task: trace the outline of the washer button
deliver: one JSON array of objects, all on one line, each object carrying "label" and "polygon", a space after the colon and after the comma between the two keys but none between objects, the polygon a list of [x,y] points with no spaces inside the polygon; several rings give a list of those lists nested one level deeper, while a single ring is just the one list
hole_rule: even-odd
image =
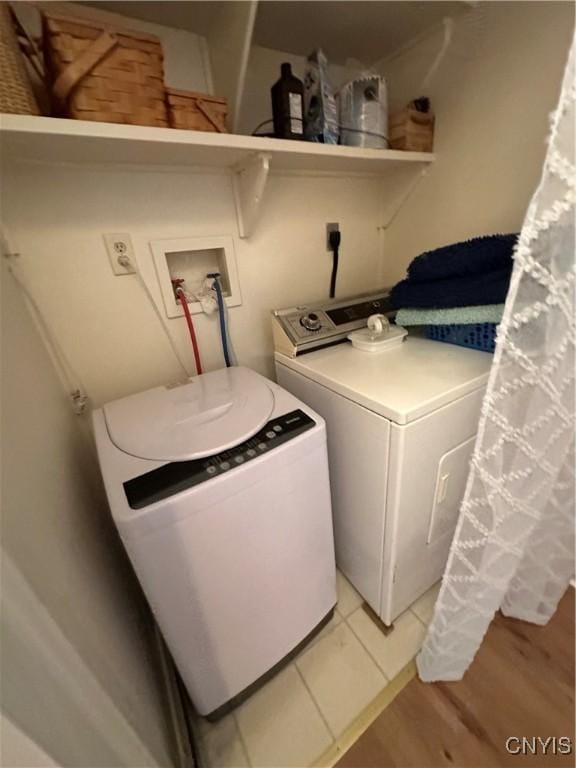
[{"label": "washer button", "polygon": [[273,428],[273,430],[277,433],[283,432],[282,431],[282,426],[278,425],[275,425]]},{"label": "washer button", "polygon": [[229,462],[225,461],[226,462],[222,462],[219,466],[222,471],[224,471],[229,470],[231,465],[230,464]]},{"label": "washer button", "polygon": [[270,430],[265,433],[267,438],[272,439],[276,437],[276,433],[274,431]]},{"label": "washer button", "polygon": [[214,475],[217,471],[216,467],[211,465],[206,468],[206,472],[211,475]]},{"label": "washer button", "polygon": [[252,457],[251,458],[257,455],[256,451],[253,449],[248,449],[246,453],[248,457]]},{"label": "washer button", "polygon": [[259,442],[257,448],[262,451],[266,449],[267,447],[265,443],[263,442]]},{"label": "washer button", "polygon": [[236,464],[240,464],[244,462],[244,458],[242,455],[238,455],[234,457],[234,461]]}]

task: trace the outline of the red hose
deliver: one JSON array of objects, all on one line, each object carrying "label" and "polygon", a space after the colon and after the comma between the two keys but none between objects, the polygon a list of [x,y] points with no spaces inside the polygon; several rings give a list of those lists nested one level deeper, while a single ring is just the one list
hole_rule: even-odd
[{"label": "red hose", "polygon": [[183,309],[187,324],[191,339],[193,350],[197,374],[203,374],[198,344],[192,319],[187,300],[184,291],[179,287],[176,292]]}]

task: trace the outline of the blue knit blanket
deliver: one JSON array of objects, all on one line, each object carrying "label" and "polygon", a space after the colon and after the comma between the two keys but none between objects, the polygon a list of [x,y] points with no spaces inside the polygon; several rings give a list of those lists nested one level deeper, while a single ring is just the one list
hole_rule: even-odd
[{"label": "blue knit blanket", "polygon": [[495,234],[473,238],[469,240],[445,246],[423,253],[412,261],[408,269],[408,280],[420,282],[498,271],[511,268],[513,251],[518,238],[518,234]]},{"label": "blue knit blanket", "polygon": [[478,237],[423,253],[412,261],[408,269],[408,277],[393,288],[390,297],[391,305],[396,309],[411,308],[436,309],[504,303],[508,290],[513,263],[512,257],[518,234],[497,234]]},{"label": "blue knit blanket", "polygon": [[414,282],[410,279],[406,279],[397,284],[391,291],[390,300],[392,307],[396,309],[409,308],[438,308],[461,307],[504,303],[508,290],[512,268],[512,261],[510,267],[486,273],[471,274],[443,279],[432,280],[428,282]]}]

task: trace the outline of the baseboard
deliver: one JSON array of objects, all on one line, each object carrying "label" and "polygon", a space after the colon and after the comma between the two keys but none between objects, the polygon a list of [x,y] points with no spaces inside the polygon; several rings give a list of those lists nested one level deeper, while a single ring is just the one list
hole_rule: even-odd
[{"label": "baseboard", "polygon": [[333,768],[342,757],[355,743],[384,710],[389,706],[396,697],[416,675],[417,671],[415,661],[411,660],[400,672],[344,731],[326,751],[314,763],[312,768]]}]

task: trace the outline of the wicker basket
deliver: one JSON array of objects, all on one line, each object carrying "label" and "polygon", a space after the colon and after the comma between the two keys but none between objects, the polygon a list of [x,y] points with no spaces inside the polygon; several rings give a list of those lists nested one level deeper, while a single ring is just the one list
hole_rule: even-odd
[{"label": "wicker basket", "polygon": [[43,10],[43,25],[45,66],[53,100],[53,112],[57,114],[83,120],[153,126],[168,126],[165,98],[162,48],[159,39],[154,36],[73,17],[57,15]]},{"label": "wicker basket", "polygon": [[0,112],[6,113],[27,114],[36,115],[40,113],[26,70],[25,64],[20,50],[9,7],[6,2],[0,2]]},{"label": "wicker basket", "polygon": [[434,130],[434,116],[431,112],[423,113],[411,106],[409,106],[390,117],[389,124],[389,139],[391,148],[410,151],[433,152]]},{"label": "wicker basket", "polygon": [[170,127],[174,128],[223,133],[227,132],[226,122],[227,116],[227,100],[206,94],[168,88],[166,94]]}]

